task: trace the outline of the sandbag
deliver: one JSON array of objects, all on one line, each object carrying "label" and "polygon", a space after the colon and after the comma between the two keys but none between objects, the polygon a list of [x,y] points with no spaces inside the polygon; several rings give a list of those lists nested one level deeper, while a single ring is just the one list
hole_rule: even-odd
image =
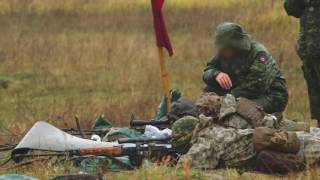
[{"label": "sandbag", "polygon": [[290,153],[297,153],[299,150],[300,146],[300,142],[295,132],[288,132],[265,127],[259,127],[254,129],[253,138],[253,142],[256,152],[260,152],[264,150],[271,150],[279,152]]}]

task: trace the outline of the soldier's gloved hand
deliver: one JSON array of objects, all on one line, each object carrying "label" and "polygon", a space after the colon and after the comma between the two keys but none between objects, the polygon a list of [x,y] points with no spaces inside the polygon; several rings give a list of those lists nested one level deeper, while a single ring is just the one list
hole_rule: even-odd
[{"label": "soldier's gloved hand", "polygon": [[221,87],[228,90],[232,88],[232,83],[231,79],[228,74],[221,72],[216,76],[216,81],[218,82]]}]

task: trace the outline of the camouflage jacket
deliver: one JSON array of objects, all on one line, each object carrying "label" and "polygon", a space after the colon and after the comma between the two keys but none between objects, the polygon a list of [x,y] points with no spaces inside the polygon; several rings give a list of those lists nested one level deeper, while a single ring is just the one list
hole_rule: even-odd
[{"label": "camouflage jacket", "polygon": [[192,145],[188,152],[180,158],[180,163],[186,160],[189,161],[190,165],[195,168],[208,169],[214,169],[220,167],[239,167],[244,165],[254,157],[255,157],[256,153],[253,146],[252,141],[253,129],[241,129],[225,128],[217,125],[213,125],[207,127],[203,129],[194,136],[191,142]]},{"label": "camouflage jacket", "polygon": [[234,59],[230,60],[226,60],[218,56],[214,57],[211,62],[208,63],[204,71],[203,78],[204,82],[209,86],[212,86],[215,82],[215,78],[218,73],[222,72],[227,73],[230,77],[233,83],[233,87],[230,93],[237,97],[245,97],[250,99],[254,99],[258,98],[266,93],[276,78],[283,78],[276,62],[266,48],[261,44],[255,41],[250,38],[250,50],[246,52]]},{"label": "camouflage jacket", "polygon": [[287,13],[292,16],[300,18],[300,32],[298,36],[298,42],[297,49],[299,56],[303,58],[314,59],[319,59],[320,55],[320,35],[319,37],[320,31],[320,0],[285,0],[284,6]]}]

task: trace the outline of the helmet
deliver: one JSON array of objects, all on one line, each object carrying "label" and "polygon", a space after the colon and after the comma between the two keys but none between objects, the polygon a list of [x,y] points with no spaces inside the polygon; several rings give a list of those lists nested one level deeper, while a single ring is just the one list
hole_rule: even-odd
[{"label": "helmet", "polygon": [[172,144],[173,148],[178,152],[183,154],[187,153],[187,152],[191,146],[191,141],[193,134],[193,132],[197,125],[199,121],[198,119],[192,116],[186,116],[182,118],[173,123],[172,128],[173,137]]}]

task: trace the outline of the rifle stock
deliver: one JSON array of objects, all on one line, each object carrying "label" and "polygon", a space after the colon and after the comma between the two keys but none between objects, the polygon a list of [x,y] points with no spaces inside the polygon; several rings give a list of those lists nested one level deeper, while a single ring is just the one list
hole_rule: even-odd
[{"label": "rifle stock", "polygon": [[101,148],[84,148],[79,150],[79,154],[82,155],[93,155],[106,154],[115,156],[119,156],[122,155],[122,151],[121,147],[105,147]]}]

